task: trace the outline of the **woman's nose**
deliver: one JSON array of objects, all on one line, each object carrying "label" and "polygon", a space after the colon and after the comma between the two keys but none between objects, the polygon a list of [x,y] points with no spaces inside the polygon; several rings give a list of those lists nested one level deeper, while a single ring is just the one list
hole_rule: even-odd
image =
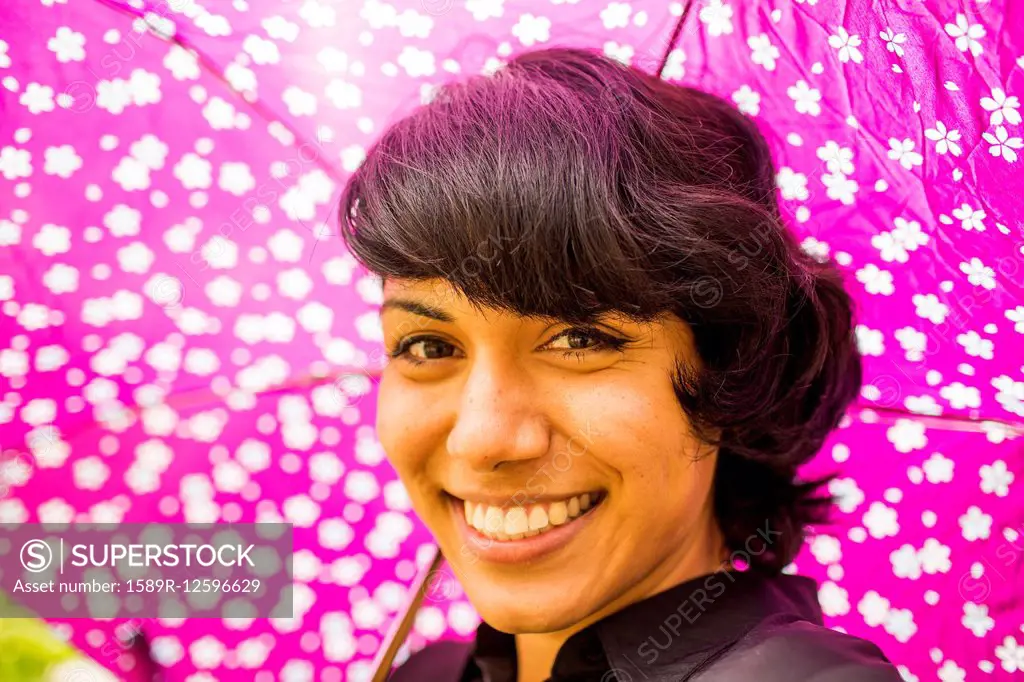
[{"label": "woman's nose", "polygon": [[521,370],[512,365],[479,362],[469,372],[458,400],[454,423],[447,439],[447,448],[450,456],[464,460],[472,469],[485,473],[493,470],[505,462],[520,461],[543,457],[549,449],[549,426],[531,381]]}]

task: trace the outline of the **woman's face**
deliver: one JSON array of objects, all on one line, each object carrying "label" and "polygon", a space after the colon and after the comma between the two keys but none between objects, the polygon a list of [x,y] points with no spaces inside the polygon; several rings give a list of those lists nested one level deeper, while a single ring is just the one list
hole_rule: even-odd
[{"label": "woman's face", "polygon": [[616,316],[601,317],[591,328],[475,308],[444,281],[387,280],[381,319],[387,350],[402,352],[383,370],[376,426],[382,445],[409,492],[414,508],[431,530],[473,605],[488,624],[509,633],[554,632],[582,625],[689,578],[719,568],[722,544],[712,514],[712,483],[716,453],[700,448],[674,395],[670,378],[677,358],[689,363],[695,359],[690,328],[673,315],[655,324],[638,324]]}]

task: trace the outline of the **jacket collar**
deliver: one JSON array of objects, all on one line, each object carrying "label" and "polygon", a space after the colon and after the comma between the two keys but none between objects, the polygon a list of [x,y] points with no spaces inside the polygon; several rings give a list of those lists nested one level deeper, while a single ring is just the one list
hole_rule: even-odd
[{"label": "jacket collar", "polygon": [[[552,671],[552,680],[596,680],[609,670],[623,670],[634,679],[654,678],[660,668],[671,666],[674,672],[692,673],[743,636],[759,623],[770,618],[808,621],[822,625],[822,615],[817,596],[817,585],[812,578],[750,569],[746,571],[719,571],[694,578],[624,608],[572,635],[559,650]],[[481,672],[484,682],[513,682],[516,678],[516,654],[514,637],[481,622],[470,658]]]}]

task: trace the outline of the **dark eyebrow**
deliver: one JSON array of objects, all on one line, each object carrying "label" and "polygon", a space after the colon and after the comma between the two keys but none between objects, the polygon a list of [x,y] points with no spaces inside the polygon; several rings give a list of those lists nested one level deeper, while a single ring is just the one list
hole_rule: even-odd
[{"label": "dark eyebrow", "polygon": [[390,308],[400,309],[413,314],[433,319],[445,323],[454,323],[455,318],[451,315],[442,310],[414,300],[399,298],[394,298],[384,301],[381,307],[381,313]]}]

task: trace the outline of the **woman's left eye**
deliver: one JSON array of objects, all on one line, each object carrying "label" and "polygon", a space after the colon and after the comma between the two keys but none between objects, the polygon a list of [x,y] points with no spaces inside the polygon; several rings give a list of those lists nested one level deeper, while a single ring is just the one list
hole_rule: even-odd
[{"label": "woman's left eye", "polygon": [[591,327],[574,327],[564,331],[549,343],[549,346],[563,341],[567,343],[567,347],[562,347],[564,357],[577,357],[581,361],[587,352],[619,351],[628,341],[610,335]]},{"label": "woman's left eye", "polygon": [[[434,360],[441,360],[451,356],[445,352],[449,349],[455,350],[452,345],[439,338],[430,336],[422,336],[406,339],[400,342],[395,349],[389,352],[389,356],[393,359],[403,358],[416,365],[425,363]],[[412,348],[420,348],[424,357],[412,352]],[[440,353],[434,357],[430,357],[431,351]]]}]

